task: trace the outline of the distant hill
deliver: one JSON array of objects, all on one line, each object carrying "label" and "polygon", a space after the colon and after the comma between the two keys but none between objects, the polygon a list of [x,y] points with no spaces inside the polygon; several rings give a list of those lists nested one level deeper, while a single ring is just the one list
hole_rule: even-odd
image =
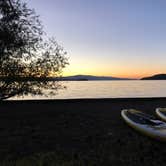
[{"label": "distant hill", "polygon": [[149,77],[145,77],[140,80],[166,80],[166,74],[156,74],[158,75],[154,75]]},{"label": "distant hill", "polygon": [[14,78],[10,77],[1,77],[0,75],[0,81],[6,81],[10,80],[11,82],[11,80],[16,81],[84,81],[97,80],[95,81],[100,80],[132,80],[134,79],[122,78],[112,77],[100,76],[84,75],[76,75],[72,76],[62,77],[55,78],[57,77],[49,77],[45,78],[41,77],[17,77],[19,78],[15,77]]},{"label": "distant hill", "polygon": [[85,75],[76,75],[72,76],[64,77],[60,78],[63,80],[74,81],[81,81],[96,80],[130,80],[132,79],[124,78],[110,77],[103,76],[99,76]]}]

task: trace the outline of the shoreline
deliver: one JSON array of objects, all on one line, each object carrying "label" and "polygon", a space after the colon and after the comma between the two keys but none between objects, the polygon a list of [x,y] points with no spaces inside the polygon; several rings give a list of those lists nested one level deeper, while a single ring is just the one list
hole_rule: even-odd
[{"label": "shoreline", "polygon": [[161,107],[166,107],[166,97],[162,98],[124,98],[90,99],[70,99],[66,100],[62,99],[55,100],[20,100],[18,101],[14,100],[8,101],[8,100],[0,102],[0,162],[6,159],[17,160],[38,154],[55,153],[54,158],[60,155],[65,160],[71,157],[71,153],[75,156],[79,156],[88,163],[95,160],[95,164],[100,166],[111,165],[138,166],[143,165],[148,166],[156,165],[165,166],[166,143],[157,141],[140,134],[129,127],[126,124],[122,119],[120,115],[120,110],[127,108],[134,108],[145,112],[152,115],[155,115],[154,108]]},{"label": "shoreline", "polygon": [[96,101],[100,100],[101,101],[106,101],[111,100],[113,101],[118,100],[116,101],[125,100],[157,100],[155,99],[159,100],[164,99],[166,100],[166,97],[127,97],[117,98],[111,97],[113,98],[68,98],[60,99],[62,98],[58,99],[22,99],[24,100],[18,99],[11,99],[13,100],[7,99],[8,100],[0,101],[1,102],[46,102],[61,101],[65,102],[66,101],[86,101],[88,100],[93,101],[97,100]]}]

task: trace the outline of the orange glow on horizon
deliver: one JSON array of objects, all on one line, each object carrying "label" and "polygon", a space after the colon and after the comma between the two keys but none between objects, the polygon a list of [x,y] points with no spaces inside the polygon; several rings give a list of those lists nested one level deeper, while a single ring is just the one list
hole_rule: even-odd
[{"label": "orange glow on horizon", "polygon": [[77,64],[78,65],[72,65],[64,69],[63,76],[81,75],[86,75],[103,76],[107,76],[123,78],[138,79],[145,77],[151,76],[157,74],[166,73],[164,69],[157,68],[157,67],[152,69],[151,67],[147,68],[146,64],[144,67],[143,64],[140,68],[138,67],[132,66],[112,65],[114,64],[110,65],[99,64],[101,65],[93,64],[88,64],[88,66],[85,62],[85,65],[81,65]]},{"label": "orange glow on horizon", "polygon": [[142,79],[140,78],[151,76],[157,74],[161,74],[159,73],[148,72],[146,73],[135,73],[137,74],[129,73],[115,73],[109,74],[111,73],[97,72],[80,72],[82,71],[78,72],[80,71],[72,72],[67,72],[67,71],[63,73],[63,76],[67,76],[78,75],[87,75],[102,76],[108,76],[122,78],[138,79]]}]

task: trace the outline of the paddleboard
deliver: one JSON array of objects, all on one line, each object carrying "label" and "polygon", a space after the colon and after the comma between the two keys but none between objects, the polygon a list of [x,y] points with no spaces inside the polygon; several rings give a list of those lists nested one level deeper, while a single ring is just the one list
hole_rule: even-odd
[{"label": "paddleboard", "polygon": [[159,118],[162,118],[160,119],[166,122],[166,108],[156,108],[156,113]]},{"label": "paddleboard", "polygon": [[124,119],[127,124],[137,131],[143,134],[152,138],[154,138],[158,140],[165,141],[166,141],[166,123],[159,120],[158,120],[152,116],[149,115],[137,110],[131,109],[125,109],[127,110],[122,110],[121,113],[122,118]]}]

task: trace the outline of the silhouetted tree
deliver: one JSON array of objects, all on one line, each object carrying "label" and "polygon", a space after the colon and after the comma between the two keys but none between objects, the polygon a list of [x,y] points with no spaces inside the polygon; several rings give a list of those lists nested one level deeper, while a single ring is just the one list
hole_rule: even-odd
[{"label": "silhouetted tree", "polygon": [[51,93],[55,92],[61,85],[57,82],[49,81],[48,77],[56,77],[58,78],[61,74],[62,70],[68,63],[66,56],[65,58],[66,53],[63,49],[53,38],[46,41],[43,40],[45,34],[41,23],[39,19],[34,10],[28,8],[26,4],[20,1],[22,0],[0,0],[0,100],[6,99],[13,96],[18,95],[32,94],[33,95],[42,95],[44,89],[51,89]]}]

